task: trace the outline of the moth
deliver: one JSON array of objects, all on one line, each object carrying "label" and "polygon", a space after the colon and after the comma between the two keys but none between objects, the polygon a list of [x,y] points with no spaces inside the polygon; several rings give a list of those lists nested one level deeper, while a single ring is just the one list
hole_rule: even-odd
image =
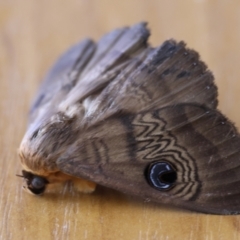
[{"label": "moth", "polygon": [[235,126],[217,109],[217,88],[212,74],[200,59],[198,53],[187,48],[185,43],[172,40],[168,40],[158,47],[154,48],[149,45],[148,40],[150,33],[144,22],[130,27],[117,29],[103,36],[97,43],[87,39],[74,46],[61,56],[45,78],[38,92],[29,114],[29,125],[19,149],[19,153],[23,169],[22,176],[26,182],[26,188],[34,194],[41,194],[52,184],[71,180],[81,192],[93,192],[97,183],[140,198],[201,212],[219,214],[240,214],[240,136]]}]

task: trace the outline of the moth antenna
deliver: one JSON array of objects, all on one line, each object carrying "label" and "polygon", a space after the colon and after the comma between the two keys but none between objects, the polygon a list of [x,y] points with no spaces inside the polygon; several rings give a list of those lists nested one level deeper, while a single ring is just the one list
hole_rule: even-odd
[{"label": "moth antenna", "polygon": [[17,177],[26,178],[22,175],[20,175],[16,174]]}]

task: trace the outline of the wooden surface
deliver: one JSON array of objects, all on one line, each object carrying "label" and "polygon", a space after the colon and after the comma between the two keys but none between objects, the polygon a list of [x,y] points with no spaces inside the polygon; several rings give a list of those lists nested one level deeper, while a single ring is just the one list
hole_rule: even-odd
[{"label": "wooden surface", "polygon": [[131,0],[100,1],[86,0],[43,0],[39,1],[27,0],[0,0],[0,184],[1,188],[0,203],[0,239],[96,239],[151,240],[158,239],[162,240],[177,239],[223,239],[240,239],[240,216],[213,216],[175,209],[147,202],[143,202],[105,188],[100,188],[92,195],[79,194],[69,185],[60,190],[42,197],[36,197],[28,194],[22,190],[22,180],[14,175],[20,172],[21,168],[17,154],[17,149],[25,130],[26,125],[28,108],[40,81],[44,74],[58,56],[72,44],[87,36],[97,39],[104,33],[114,28],[135,23],[142,20],[147,20],[152,31],[151,42],[156,45],[169,38],[186,41],[189,47],[196,49],[214,73],[219,90],[220,109],[240,128],[240,113],[239,109],[240,93],[240,1],[214,0],[187,0],[183,1]]}]

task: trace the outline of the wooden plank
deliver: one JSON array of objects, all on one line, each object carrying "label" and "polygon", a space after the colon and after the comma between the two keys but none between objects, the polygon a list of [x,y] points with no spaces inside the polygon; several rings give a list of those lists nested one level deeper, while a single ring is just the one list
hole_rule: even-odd
[{"label": "wooden plank", "polygon": [[143,202],[114,191],[99,187],[95,193],[91,195],[78,194],[71,185],[56,189],[56,193],[48,194],[42,197],[37,197],[29,195],[22,190],[22,181],[15,176],[21,169],[17,153],[17,149],[26,128],[27,112],[32,98],[43,75],[60,53],[79,40],[86,37],[97,39],[104,33],[114,28],[135,23],[142,20],[148,21],[152,32],[151,42],[156,46],[169,37],[187,41],[189,47],[196,49],[214,73],[219,90],[220,109],[240,127],[240,115],[238,110],[240,98],[240,66],[240,30],[239,1],[209,1],[203,0],[187,1],[151,1],[137,0],[123,1],[119,0],[113,1],[102,0],[98,1],[54,0],[33,1],[29,0],[0,0],[0,7],[0,148],[0,184],[1,188],[0,203],[0,239],[125,239],[139,239],[169,239],[240,239],[240,216],[218,216],[202,214],[175,209],[147,202]]}]

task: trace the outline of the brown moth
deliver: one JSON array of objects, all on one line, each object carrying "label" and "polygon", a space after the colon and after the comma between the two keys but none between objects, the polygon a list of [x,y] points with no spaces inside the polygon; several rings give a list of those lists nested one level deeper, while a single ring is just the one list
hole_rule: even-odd
[{"label": "brown moth", "polygon": [[111,188],[145,199],[208,213],[223,214],[240,214],[240,189],[238,185],[240,178],[240,136],[233,124],[217,110],[217,88],[214,83],[213,75],[199,59],[199,55],[194,51],[186,48],[185,43],[172,40],[165,41],[160,47],[152,48],[147,41],[150,34],[144,22],[129,28],[117,29],[103,36],[97,44],[90,40],[85,40],[73,47],[60,58],[51,70],[42,84],[30,112],[28,128],[20,146],[19,153],[23,168],[22,172],[29,190],[35,194],[42,194],[48,186],[57,182],[72,180],[81,192],[94,192],[96,183]]}]

